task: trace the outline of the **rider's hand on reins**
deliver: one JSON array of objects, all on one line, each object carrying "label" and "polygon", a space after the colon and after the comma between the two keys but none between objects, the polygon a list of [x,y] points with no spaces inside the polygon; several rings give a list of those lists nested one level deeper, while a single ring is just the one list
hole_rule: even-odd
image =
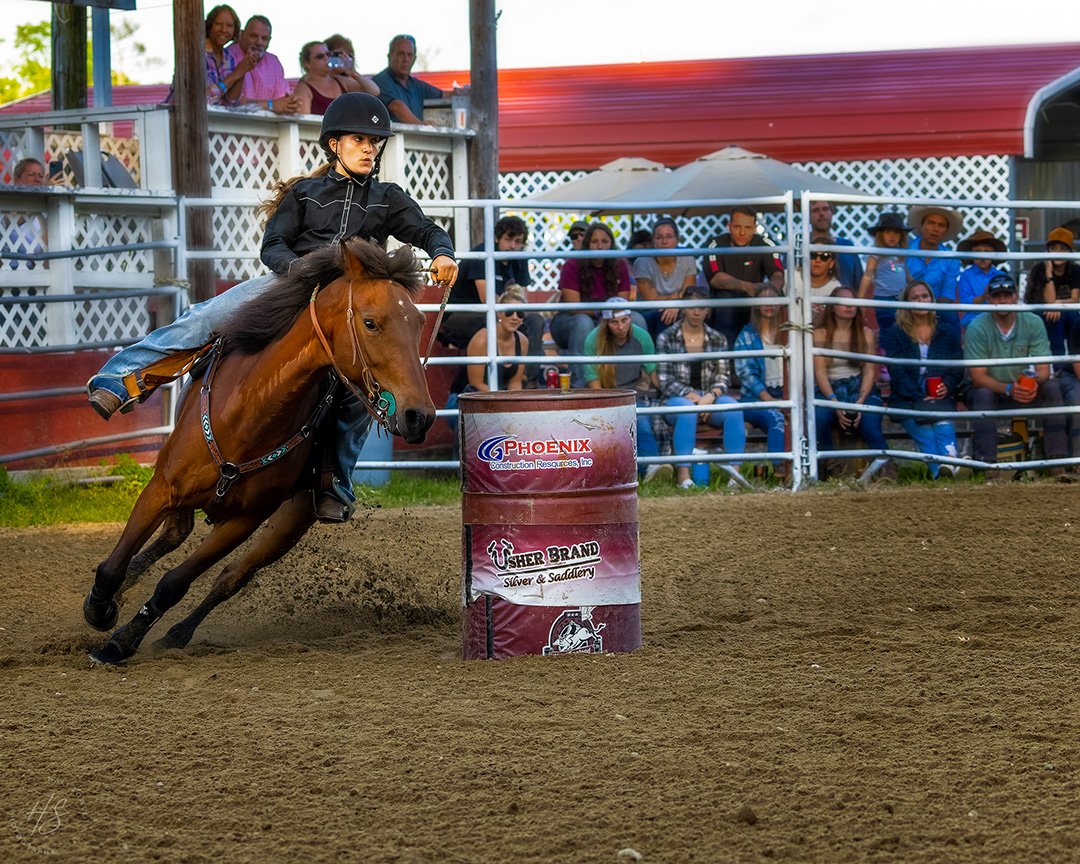
[{"label": "rider's hand on reins", "polygon": [[458,266],[455,260],[449,256],[441,255],[433,259],[430,269],[428,271],[433,281],[442,286],[448,287],[453,285],[456,281],[458,273]]}]

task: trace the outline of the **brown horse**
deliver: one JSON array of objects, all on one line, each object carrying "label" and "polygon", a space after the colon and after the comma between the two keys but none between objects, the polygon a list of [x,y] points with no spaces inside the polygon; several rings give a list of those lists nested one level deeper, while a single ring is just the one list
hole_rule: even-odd
[{"label": "brown horse", "polygon": [[[267,293],[238,311],[223,334],[222,347],[200,384],[184,395],[175,429],[161,448],[153,476],[138,499],[115,550],[97,568],[95,582],[84,603],[85,620],[99,630],[111,630],[118,616],[117,595],[161,556],[178,547],[192,530],[196,507],[207,511],[215,527],[188,558],[161,577],[151,598],[128,623],[114,632],[106,646],[90,655],[97,662],[117,664],[134,654],[147,632],[166,611],[180,601],[196,577],[237,548],[265,522],[265,526],[250,548],[221,572],[206,598],[189,616],[171,628],[162,641],[168,647],[183,647],[209,612],[242,588],[257,570],[281,558],[315,522],[311,491],[316,477],[310,469],[314,419],[322,415],[320,389],[331,367],[387,429],[411,442],[422,441],[435,416],[418,353],[423,317],[411,300],[422,284],[422,273],[408,246],[390,255],[374,244],[356,240],[306,255]],[[160,536],[144,551],[136,554],[164,522]]]}]

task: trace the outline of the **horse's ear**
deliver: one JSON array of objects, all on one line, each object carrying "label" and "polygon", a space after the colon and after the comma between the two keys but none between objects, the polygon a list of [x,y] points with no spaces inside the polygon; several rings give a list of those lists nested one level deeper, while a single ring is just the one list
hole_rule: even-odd
[{"label": "horse's ear", "polygon": [[349,247],[347,242],[340,243],[340,250],[342,269],[345,276],[351,278],[361,278],[366,276],[367,272],[360,260]]}]

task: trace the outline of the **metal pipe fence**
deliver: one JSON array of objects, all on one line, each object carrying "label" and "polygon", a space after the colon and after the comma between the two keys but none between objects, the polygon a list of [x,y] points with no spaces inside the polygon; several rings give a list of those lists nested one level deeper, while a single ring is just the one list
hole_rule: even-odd
[{"label": "metal pipe fence", "polygon": [[[784,451],[719,452],[639,457],[641,466],[707,461],[741,481],[733,466],[743,462],[785,462],[790,465],[793,490],[817,480],[819,457],[871,460],[862,478],[867,480],[890,458],[979,468],[1037,468],[1077,464],[1079,458],[1027,460],[1021,463],[986,463],[964,458],[926,454],[899,448],[818,450],[815,409],[829,408],[875,414],[891,419],[949,420],[966,427],[975,419],[1038,418],[1064,413],[1073,418],[1080,406],[960,411],[934,411],[824,400],[816,391],[815,358],[825,357],[875,365],[925,366],[925,361],[841,351],[814,345],[811,306],[845,305],[890,310],[931,308],[937,312],[987,311],[987,304],[922,304],[870,298],[814,296],[811,285],[809,252],[821,251],[853,255],[887,254],[905,258],[972,258],[969,252],[812,242],[809,209],[812,201],[889,206],[921,205],[1080,210],[1080,202],[987,201],[865,196],[824,196],[802,191],[797,219],[794,194],[760,199],[631,204],[620,209],[667,213],[687,206],[724,208],[741,203],[784,210],[783,242],[754,248],[752,253],[782,255],[789,275],[801,267],[801,290],[793,290],[790,281],[783,297],[632,301],[625,307],[637,311],[690,307],[751,308],[764,305],[784,307],[788,321],[786,344],[750,351],[723,350],[710,352],[609,356],[574,355],[502,356],[497,351],[496,327],[499,312],[597,312],[607,303],[551,301],[497,304],[494,291],[488,291],[483,303],[449,305],[446,311],[483,313],[488,338],[483,356],[437,356],[430,359],[432,367],[484,365],[493,390],[498,388],[499,364],[548,365],[720,360],[730,363],[739,358],[782,358],[787,386],[785,398],[778,400],[683,406],[656,404],[639,407],[640,415],[721,414],[738,411],[776,409],[785,413],[790,443]],[[461,260],[483,260],[485,284],[495,285],[498,263],[519,260],[618,259],[627,257],[627,250],[498,250],[493,231],[499,209],[593,212],[603,210],[605,202],[541,204],[495,200],[438,200],[422,204],[456,212],[479,208],[483,215],[483,249],[460,253]],[[11,254],[13,260],[43,260],[156,249],[176,249],[178,275],[184,276],[187,261],[228,256],[258,258],[254,249],[190,251],[184,242],[187,208],[250,203],[250,196],[238,195],[235,199],[178,199],[175,239],[52,252],[43,255]],[[0,297],[0,304],[72,303],[142,296],[172,295],[174,317],[183,309],[184,291],[174,286],[160,286],[148,290]],[[1080,355],[1046,355],[1018,360],[934,360],[934,365],[958,368],[1080,363]],[[149,430],[92,438],[24,453],[0,454],[1,463],[79,447],[169,432],[172,423]],[[416,458],[358,462],[359,469],[455,469],[457,460]],[[633,250],[634,256],[660,257],[746,254],[745,247],[709,247]],[[69,396],[78,391],[71,387],[0,394],[0,402]],[[1046,252],[980,252],[978,257],[1006,263],[1046,259]],[[35,348],[7,349],[7,353],[123,346],[135,340],[121,340]],[[1080,304],[1016,304],[996,310],[1080,312]],[[426,314],[438,311],[438,303],[417,304]],[[1054,256],[1080,263],[1080,252]],[[436,414],[444,419],[457,413],[440,406]]]}]

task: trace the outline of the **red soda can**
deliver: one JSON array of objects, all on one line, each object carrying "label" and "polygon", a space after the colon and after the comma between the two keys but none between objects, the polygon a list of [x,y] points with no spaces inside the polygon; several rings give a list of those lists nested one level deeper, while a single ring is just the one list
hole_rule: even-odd
[{"label": "red soda can", "polygon": [[545,374],[545,384],[547,389],[559,389],[559,378],[557,369],[554,367],[548,367]]}]

